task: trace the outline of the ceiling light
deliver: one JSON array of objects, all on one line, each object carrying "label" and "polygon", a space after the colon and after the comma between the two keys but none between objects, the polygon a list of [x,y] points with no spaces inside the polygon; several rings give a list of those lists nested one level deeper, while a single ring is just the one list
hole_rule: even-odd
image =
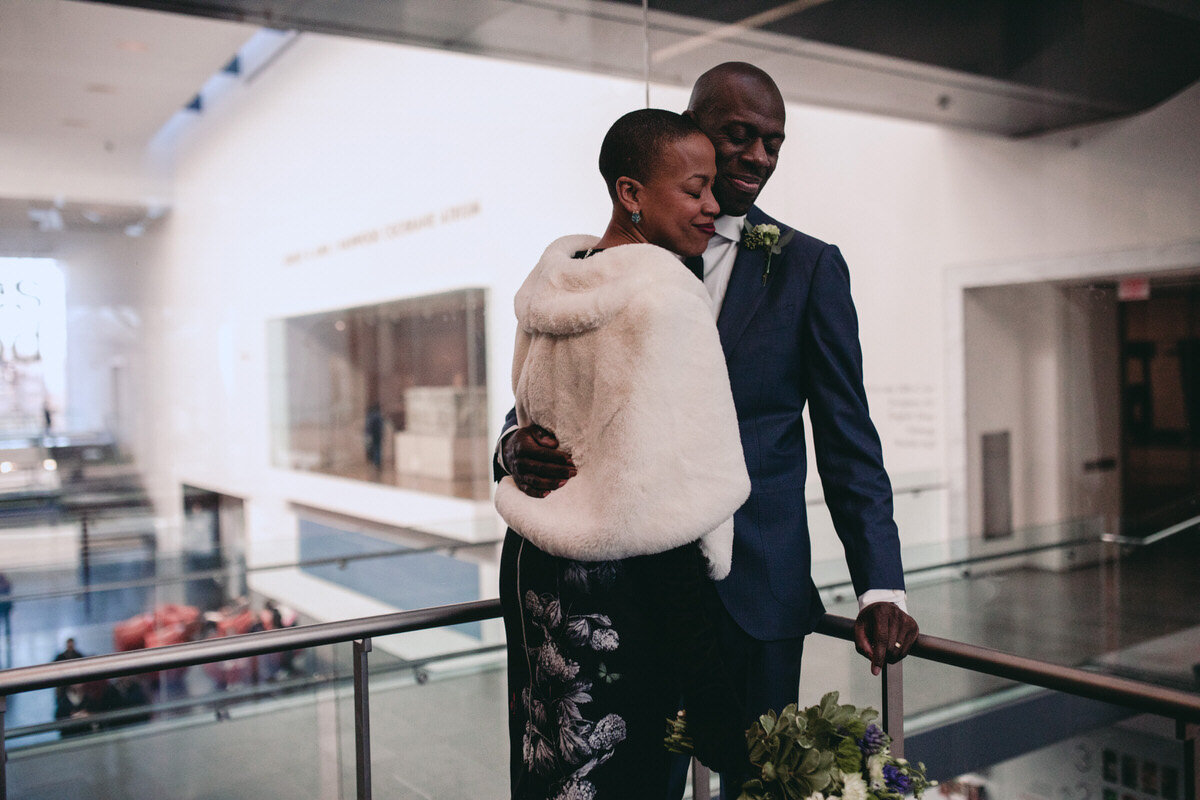
[{"label": "ceiling light", "polygon": [[43,469],[46,471],[57,471],[57,463],[55,459],[45,459],[42,463]]},{"label": "ceiling light", "polygon": [[80,212],[82,217],[89,222],[93,224],[100,224],[103,220],[103,216],[98,212],[91,210],[84,210]]},{"label": "ceiling light", "polygon": [[14,465],[11,461],[5,461],[0,463],[0,473],[4,473],[6,474],[12,472]]},{"label": "ceiling light", "polygon": [[145,231],[144,225],[140,223],[136,223],[127,226],[124,231],[125,235],[135,238],[142,236]]}]

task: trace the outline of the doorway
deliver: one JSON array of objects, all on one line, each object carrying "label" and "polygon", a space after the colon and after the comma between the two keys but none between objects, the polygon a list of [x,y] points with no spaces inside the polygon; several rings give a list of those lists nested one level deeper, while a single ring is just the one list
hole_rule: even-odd
[{"label": "doorway", "polygon": [[1125,535],[1144,536],[1194,515],[1200,492],[1200,279],[1151,281],[1148,299],[1120,303],[1122,446],[1122,505]]},{"label": "doorway", "polygon": [[183,489],[184,513],[183,570],[189,577],[185,584],[184,602],[204,610],[215,610],[229,600],[246,594],[244,556],[245,518],[244,501],[240,498],[184,484]]}]

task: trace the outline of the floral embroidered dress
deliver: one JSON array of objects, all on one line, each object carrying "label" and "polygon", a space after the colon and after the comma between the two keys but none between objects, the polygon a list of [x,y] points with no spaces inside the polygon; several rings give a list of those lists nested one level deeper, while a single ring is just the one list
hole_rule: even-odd
[{"label": "floral embroidered dress", "polygon": [[689,544],[664,553],[604,562],[584,562],[548,555],[510,529],[501,561],[501,599],[509,644],[510,768],[513,800],[660,800],[665,796],[670,756],[663,745],[667,720],[684,706],[699,758],[712,768],[723,769],[744,763],[746,756],[741,710],[723,670],[710,622],[712,603],[719,602],[705,574],[705,562],[697,545]]}]

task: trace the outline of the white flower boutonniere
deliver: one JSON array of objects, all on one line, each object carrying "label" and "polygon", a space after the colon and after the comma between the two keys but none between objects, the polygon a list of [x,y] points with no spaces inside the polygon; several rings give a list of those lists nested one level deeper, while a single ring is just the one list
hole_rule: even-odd
[{"label": "white flower boutonniere", "polygon": [[761,249],[766,251],[766,262],[762,277],[762,282],[765,287],[769,277],[772,257],[781,253],[783,248],[789,243],[795,234],[794,230],[790,229],[782,235],[778,226],[771,224],[760,224],[752,227],[746,223],[743,229],[741,244],[748,250],[757,250]]}]

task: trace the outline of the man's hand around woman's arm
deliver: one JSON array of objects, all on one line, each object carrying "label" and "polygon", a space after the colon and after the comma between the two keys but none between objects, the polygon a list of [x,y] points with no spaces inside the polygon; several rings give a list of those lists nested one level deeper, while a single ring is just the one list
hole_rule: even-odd
[{"label": "man's hand around woman's arm", "polygon": [[552,432],[534,424],[517,429],[504,440],[502,447],[503,462],[518,488],[527,495],[538,498],[547,496],[550,492],[562,486],[577,472],[569,453],[559,448],[558,440]]}]

